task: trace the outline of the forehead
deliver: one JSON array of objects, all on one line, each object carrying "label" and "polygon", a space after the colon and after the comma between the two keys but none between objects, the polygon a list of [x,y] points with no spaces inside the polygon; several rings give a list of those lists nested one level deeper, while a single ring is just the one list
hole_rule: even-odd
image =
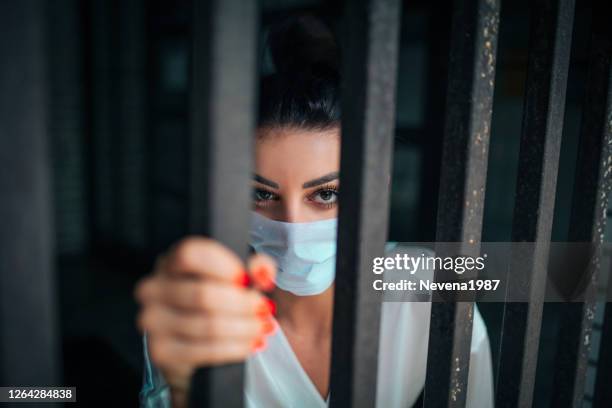
[{"label": "forehead", "polygon": [[256,172],[262,176],[281,183],[284,179],[288,180],[305,181],[339,169],[340,157],[340,129],[321,130],[287,129],[282,129],[258,129],[258,136],[255,148],[255,160]]}]

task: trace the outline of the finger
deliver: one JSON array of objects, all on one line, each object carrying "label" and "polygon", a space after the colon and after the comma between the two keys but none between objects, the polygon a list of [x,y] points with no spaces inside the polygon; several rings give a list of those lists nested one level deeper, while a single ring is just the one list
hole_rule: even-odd
[{"label": "finger", "polygon": [[268,316],[275,312],[275,306],[271,300],[266,298],[256,291],[251,289],[240,288],[215,281],[206,281],[187,279],[180,279],[164,277],[160,277],[144,283],[139,293],[139,300],[144,304],[160,302],[172,307],[191,312],[200,312],[212,314],[223,314],[239,316]]},{"label": "finger", "polygon": [[181,313],[158,304],[145,309],[139,316],[138,324],[141,329],[152,335],[161,334],[174,335],[187,341],[218,340],[245,339],[253,340],[257,337],[271,334],[277,329],[271,318],[263,318],[254,316],[246,317],[218,316],[208,316],[200,314],[191,314]]},{"label": "finger", "polygon": [[223,281],[232,282],[246,287],[246,278],[244,264],[236,254],[226,247],[218,242],[210,239],[197,237],[191,237],[183,240],[176,245],[170,252],[164,265],[164,271],[170,275],[191,274]]},{"label": "finger", "polygon": [[152,273],[139,281],[135,286],[134,291],[134,295],[135,299],[142,303],[145,298],[149,298],[153,293],[157,293],[157,287],[158,281],[155,279],[159,277],[163,274],[163,271],[167,262],[167,255],[159,255],[156,259],[154,265]]},{"label": "finger", "polygon": [[247,269],[251,277],[251,280],[258,289],[265,291],[270,291],[275,288],[276,264],[272,258],[264,254],[255,254],[249,258]]},{"label": "finger", "polygon": [[134,293],[135,298],[139,303],[143,304],[151,300],[156,299],[160,297],[160,289],[159,284],[160,280],[159,275],[150,275],[140,280],[135,286]]},{"label": "finger", "polygon": [[266,344],[265,340],[258,339],[254,341],[249,340],[217,341],[187,342],[176,338],[166,337],[151,338],[149,350],[151,358],[155,364],[162,366],[167,366],[187,364],[196,366],[199,365],[212,365],[226,363],[243,361],[252,353],[262,348],[262,344]]}]

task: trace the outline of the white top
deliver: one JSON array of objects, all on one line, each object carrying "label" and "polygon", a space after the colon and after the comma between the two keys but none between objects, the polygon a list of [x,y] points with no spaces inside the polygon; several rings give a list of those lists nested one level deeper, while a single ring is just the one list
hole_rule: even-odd
[{"label": "white top", "polygon": [[[378,368],[377,407],[411,407],[417,400],[425,384],[425,379],[431,303],[409,303],[387,302],[382,304],[382,320],[381,324]],[[265,350],[254,355],[246,361],[246,387],[245,394],[247,407],[258,408],[266,407],[321,408],[327,407],[327,402],[321,396],[299,362],[282,330],[278,331],[268,339],[268,346]],[[474,408],[488,408],[493,406],[493,384],[489,343],[485,325],[478,310],[475,314],[471,350],[471,357],[468,381],[467,406]]]},{"label": "white top", "polygon": [[[378,377],[376,406],[385,408],[410,407],[415,403],[424,387],[426,370],[431,307],[430,302],[382,302],[378,360]],[[267,348],[247,359],[246,368],[245,406],[249,408],[327,408],[327,401],[323,399],[300,364],[280,326],[274,335],[269,336]],[[477,307],[475,307],[471,347],[471,356],[468,380],[467,408],[493,408],[493,383],[490,348],[486,327]],[[141,407],[170,408],[170,397],[168,387],[160,373],[149,361],[145,336],[145,368],[143,389],[140,394]]]}]

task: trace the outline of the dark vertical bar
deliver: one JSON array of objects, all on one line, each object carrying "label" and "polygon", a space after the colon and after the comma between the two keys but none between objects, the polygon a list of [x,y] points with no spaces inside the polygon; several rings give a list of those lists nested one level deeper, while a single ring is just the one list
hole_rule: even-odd
[{"label": "dark vertical bar", "polygon": [[589,64],[582,118],[568,242],[587,242],[592,244],[594,254],[582,279],[585,288],[581,294],[582,301],[564,305],[557,350],[552,407],[577,407],[582,406],[586,373],[591,342],[591,335],[596,303],[596,288],[599,272],[599,254],[606,222],[606,212],[612,177],[612,90],[611,84],[612,34],[611,16],[605,1],[596,1],[593,8],[593,17]]},{"label": "dark vertical bar", "polygon": [[78,2],[79,16],[80,47],[79,52],[81,56],[81,83],[82,87],[80,97],[82,139],[83,177],[84,193],[85,199],[83,203],[84,209],[84,229],[86,233],[86,242],[85,253],[90,253],[94,246],[97,218],[97,205],[95,195],[95,158],[93,130],[93,117],[94,95],[93,57],[94,53],[93,46],[93,1],[88,2]]},{"label": "dark vertical bar", "polygon": [[[450,51],[448,92],[440,187],[436,242],[457,242],[457,251],[464,255],[478,255],[481,236],[491,117],[492,111],[500,0],[456,0],[454,4]],[[424,406],[439,407],[461,407],[465,405],[467,389],[473,316],[473,302],[433,302],[432,307],[424,402]],[[434,280],[442,280],[437,270]]]},{"label": "dark vertical bar", "polygon": [[[250,181],[253,161],[252,150],[254,131],[257,18],[256,2],[236,0],[216,0],[212,1],[194,0],[191,99],[191,178],[190,225],[191,233],[208,235],[218,240],[245,258],[247,251],[247,236],[250,223]],[[215,368],[198,370],[194,376],[192,386],[191,405],[201,407],[238,407],[243,405],[243,370],[242,363]]]},{"label": "dark vertical bar", "polygon": [[53,193],[56,203],[54,214],[56,222],[56,252],[60,255],[75,255],[83,252],[87,244],[87,210],[85,193],[87,184],[83,171],[85,166],[83,135],[83,117],[84,113],[82,92],[81,57],[82,41],[79,8],[79,2],[75,0],[60,0],[54,2],[54,7],[49,7],[48,48],[54,50],[49,56],[48,96],[53,102],[48,109],[48,127],[54,159],[52,163],[54,174]]},{"label": "dark vertical bar", "polygon": [[[113,136],[114,132],[112,116],[113,88],[113,78],[110,54],[113,47],[110,34],[115,31],[112,26],[111,2],[106,0],[93,0],[90,4],[91,28],[90,26],[91,43],[87,45],[91,50],[91,70],[89,74],[91,78],[91,112],[90,123],[91,141],[90,172],[93,176],[91,182],[93,195],[91,212],[92,218],[92,236],[95,241],[107,240],[112,235],[113,229],[115,193],[112,182],[114,173],[111,160],[115,156],[113,150]],[[95,245],[99,242],[91,242]]]},{"label": "dark vertical bar", "polygon": [[440,175],[442,144],[444,132],[444,122],[439,119],[444,116],[446,97],[446,83],[440,78],[448,78],[449,43],[452,12],[450,7],[444,7],[434,13],[429,13],[427,33],[427,58],[426,81],[427,85],[423,90],[425,102],[425,113],[424,126],[426,134],[424,138],[423,155],[420,184],[419,201],[419,225],[420,241],[425,242],[435,241],[439,185],[431,180],[439,180]]},{"label": "dark vertical bar", "polygon": [[[525,242],[530,244],[514,245],[510,269],[506,276],[508,288],[509,303],[505,303],[500,351],[500,358],[496,388],[496,407],[528,407],[532,405],[548,260],[554,210],[556,186],[564,119],[565,101],[571,44],[575,0],[537,0],[530,4],[532,9],[528,68],[514,214],[513,218],[512,241],[517,243]],[[512,302],[512,297],[524,299],[529,299],[529,303]]]},{"label": "dark vertical bar", "polygon": [[389,188],[395,119],[396,76],[401,8],[399,0],[365,0],[347,2],[346,17],[346,45],[343,63],[342,107],[343,111],[341,171],[342,195],[339,218],[337,271],[335,293],[331,380],[331,406],[373,407],[376,399],[378,341],[381,299],[372,288],[371,275],[371,259],[382,254],[387,235]]},{"label": "dark vertical bar", "polygon": [[7,386],[58,385],[59,368],[53,271],[53,243],[52,234],[50,170],[48,157],[47,122],[47,99],[45,33],[45,1],[27,0],[17,2],[0,2],[0,25],[2,32],[0,39],[0,53],[2,60],[0,68],[0,162],[3,166],[0,175],[0,285],[0,384]]},{"label": "dark vertical bar", "polygon": [[612,384],[612,293],[612,281],[608,280],[608,288],[607,302],[605,308],[599,347],[599,354],[597,364],[596,380],[593,401],[593,408],[605,408],[609,406],[612,401],[612,387],[609,385]]},{"label": "dark vertical bar", "polygon": [[107,92],[108,123],[106,124],[108,131],[108,154],[99,156],[100,163],[107,167],[109,177],[107,181],[110,194],[110,221],[107,245],[119,248],[125,245],[123,233],[123,225],[125,205],[122,186],[124,176],[122,163],[124,155],[123,142],[125,136],[122,132],[121,119],[123,93],[121,87],[121,78],[124,73],[122,69],[122,56],[120,51],[123,46],[122,41],[123,34],[120,19],[123,5],[121,0],[104,0],[108,8],[108,29],[103,33],[107,38],[108,43],[107,56],[109,88]]},{"label": "dark vertical bar", "polygon": [[117,111],[116,138],[118,154],[116,166],[118,175],[115,190],[117,194],[116,200],[120,209],[117,221],[117,237],[126,245],[131,248],[144,249],[146,240],[146,192],[145,159],[146,145],[145,134],[146,58],[146,5],[144,0],[122,0],[117,6],[117,53],[115,57],[117,66],[116,89],[119,97],[115,102]]}]

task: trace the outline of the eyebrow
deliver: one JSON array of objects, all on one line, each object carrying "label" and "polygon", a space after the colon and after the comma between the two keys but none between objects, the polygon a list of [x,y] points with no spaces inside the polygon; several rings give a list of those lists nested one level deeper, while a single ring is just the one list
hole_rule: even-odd
[{"label": "eyebrow", "polygon": [[[339,172],[334,172],[327,174],[318,178],[303,183],[303,188],[309,188],[317,186],[331,181],[339,178]],[[275,189],[279,189],[279,184],[275,182],[261,176],[257,174],[253,174],[253,179],[257,182],[266,185]]]},{"label": "eyebrow", "polygon": [[331,181],[339,178],[339,172],[333,172],[318,178],[308,181],[303,184],[303,188],[308,188],[320,185]]},{"label": "eyebrow", "polygon": [[253,177],[254,180],[259,183],[266,185],[275,189],[279,189],[279,184],[263,177],[257,174],[254,174]]}]

